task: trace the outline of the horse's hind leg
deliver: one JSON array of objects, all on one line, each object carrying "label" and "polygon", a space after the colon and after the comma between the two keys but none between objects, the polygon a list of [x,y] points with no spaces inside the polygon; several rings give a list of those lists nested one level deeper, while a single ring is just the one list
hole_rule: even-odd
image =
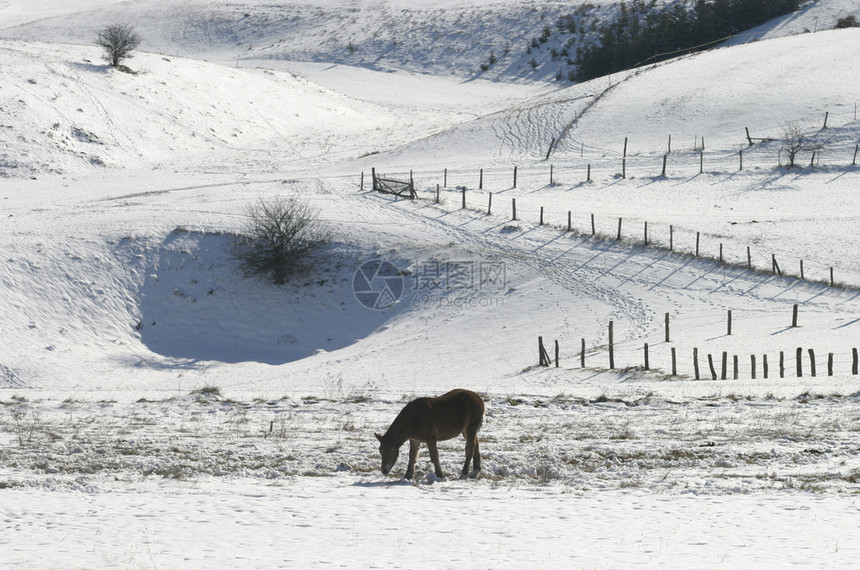
[{"label": "horse's hind leg", "polygon": [[461,472],[461,479],[464,479],[470,476],[469,469],[470,463],[473,463],[475,471],[472,477],[476,476],[478,470],[479,472],[481,467],[479,447],[477,436],[477,429],[469,427],[464,433],[464,437],[466,438],[466,457],[464,466]]}]

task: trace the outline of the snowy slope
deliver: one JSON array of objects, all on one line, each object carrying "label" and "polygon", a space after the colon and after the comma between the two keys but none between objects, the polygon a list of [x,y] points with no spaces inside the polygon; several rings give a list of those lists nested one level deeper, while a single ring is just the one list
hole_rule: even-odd
[{"label": "snowy slope", "polygon": [[[8,1],[0,7],[0,37],[90,45],[97,27],[120,21],[132,21],[145,39],[143,50],[174,56],[185,56],[227,63],[267,61],[266,67],[289,62],[323,62],[386,71],[398,70],[462,78],[486,77],[506,81],[554,81],[557,72],[567,73],[563,58],[551,58],[551,50],[561,51],[568,37],[556,34],[533,52],[527,48],[531,41],[541,35],[547,26],[554,29],[559,18],[580,11],[599,20],[614,16],[618,8],[617,0],[602,0],[580,4],[547,0],[535,2],[512,0],[441,2],[316,0],[300,2],[272,1],[219,2],[147,0],[130,3],[113,1],[70,3],[42,0],[34,2]],[[832,29],[839,18],[852,14],[860,18],[860,8],[855,0],[811,1],[799,11],[742,34],[731,41],[740,43]],[[499,61],[484,71],[480,70],[493,53]],[[541,64],[536,71],[528,64],[533,57]]]},{"label": "snowy slope", "polygon": [[[411,111],[407,117],[377,105],[354,101],[289,74],[264,70],[230,69],[199,62],[142,54],[133,60],[136,76],[109,70],[100,62],[97,48],[53,47],[43,44],[4,41],[0,47],[6,71],[1,78],[4,108],[2,175],[29,175],[44,172],[63,173],[76,170],[160,164],[180,155],[186,157],[243,150],[256,160],[283,164],[299,160],[310,165],[319,155],[353,157],[401,143],[387,132],[408,132],[410,136],[428,134],[457,120],[457,113]],[[333,139],[329,124],[338,124],[341,134]]]}]

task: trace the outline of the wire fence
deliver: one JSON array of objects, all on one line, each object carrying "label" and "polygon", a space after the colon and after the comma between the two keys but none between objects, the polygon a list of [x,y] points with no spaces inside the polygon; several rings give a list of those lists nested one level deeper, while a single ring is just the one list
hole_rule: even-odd
[{"label": "wire fence", "polygon": [[[860,371],[860,354],[856,347],[849,350],[821,350],[810,346],[761,352],[751,351],[725,350],[718,348],[702,349],[698,346],[676,343],[670,336],[670,316],[666,313],[665,339],[637,344],[630,342],[616,344],[614,337],[614,321],[609,322],[607,337],[595,345],[589,346],[585,338],[581,338],[581,345],[574,350],[560,345],[557,339],[549,348],[542,337],[538,337],[538,364],[545,367],[594,369],[601,370],[623,370],[638,369],[681,379],[708,380],[794,378],[846,375],[857,376]],[[726,338],[732,337],[732,311],[728,311]],[[798,327],[798,306],[794,304],[792,328]]]}]

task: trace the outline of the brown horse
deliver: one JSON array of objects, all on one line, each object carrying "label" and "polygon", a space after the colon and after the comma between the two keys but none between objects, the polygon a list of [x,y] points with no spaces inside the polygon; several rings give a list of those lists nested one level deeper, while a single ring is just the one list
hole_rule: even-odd
[{"label": "brown horse", "polygon": [[452,439],[461,434],[466,438],[466,460],[460,476],[461,480],[469,476],[469,463],[473,460],[474,471],[472,478],[480,471],[481,465],[477,433],[483,423],[484,403],[476,393],[462,389],[456,389],[435,398],[425,397],[419,398],[407,404],[398,415],[384,435],[375,434],[380,443],[380,451],[382,458],[381,470],[383,474],[388,474],[396,462],[399,455],[399,449],[407,439],[410,443],[409,461],[405,475],[406,480],[412,480],[415,465],[421,443],[426,443],[434,466],[436,476],[440,478],[444,477],[438,457],[437,441]]}]

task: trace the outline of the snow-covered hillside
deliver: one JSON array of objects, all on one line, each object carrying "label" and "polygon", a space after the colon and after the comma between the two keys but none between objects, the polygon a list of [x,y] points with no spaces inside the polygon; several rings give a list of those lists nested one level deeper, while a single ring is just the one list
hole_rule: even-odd
[{"label": "snow-covered hillside", "polygon": [[[548,28],[556,31],[560,17],[583,15],[585,25],[612,17],[618,12],[618,0],[599,0],[577,3],[548,0],[531,1],[515,0],[417,2],[398,0],[314,0],[301,2],[254,0],[240,2],[191,0],[179,3],[165,0],[146,0],[132,3],[108,0],[80,3],[9,0],[0,9],[0,37],[80,44],[93,43],[94,31],[101,25],[122,21],[133,22],[144,38],[144,51],[236,64],[274,66],[289,62],[320,62],[386,71],[403,71],[461,78],[481,77],[504,80],[555,81],[558,72],[566,76],[565,58],[550,55],[564,50],[567,37],[554,33],[533,50],[528,46]],[[834,28],[838,19],[850,15],[860,16],[860,7],[852,0],[811,1],[800,11],[742,34],[731,41],[740,43]],[[493,55],[497,62],[482,71]]]},{"label": "snow-covered hillside", "polygon": [[[550,1],[380,2],[65,2],[0,1],[0,421],[0,567],[307,567],[329,563],[341,566],[594,567],[851,567],[856,560],[857,483],[860,477],[857,353],[860,275],[856,150],[860,140],[857,30],[831,30],[830,20],[860,10],[856,2],[821,0],[756,32],[761,39],[575,85],[511,75],[511,83],[472,78],[470,65],[510,38],[528,37],[570,5]],[[415,483],[401,480],[405,457],[388,477],[380,474],[377,439],[408,400],[456,387],[476,389],[486,401],[486,415],[480,438],[484,469],[475,480],[438,479],[423,456]],[[332,237],[310,273],[279,287],[243,275],[230,251],[250,203],[276,195],[301,197],[317,210]],[[135,74],[109,70],[91,43],[92,28],[121,16],[139,24],[148,43],[128,64]],[[383,259],[397,268],[399,302],[383,310],[369,310],[355,293],[358,276]],[[370,191],[370,169],[416,182],[417,201]],[[782,166],[783,131],[794,124],[808,141],[795,169]],[[462,438],[439,444],[443,467],[450,474],[461,461]],[[550,350],[560,366],[538,367],[538,336]]]},{"label": "snow-covered hillside", "polygon": [[[454,112],[444,113],[412,109],[408,115],[376,105],[357,102],[292,75],[264,70],[234,69],[193,61],[143,54],[134,59],[135,75],[107,69],[101,62],[99,49],[20,42],[2,42],[4,110],[0,167],[3,176],[29,176],[39,174],[76,172],[82,168],[157,166],[177,158],[220,161],[220,152],[246,151],[246,155],[271,164],[299,163],[310,166],[325,155],[327,160],[357,157],[370,151],[382,151],[412,139],[415,135],[426,136],[468,116]],[[339,124],[339,134],[334,138],[328,125]],[[410,136],[397,139],[388,133],[408,132]]]}]

